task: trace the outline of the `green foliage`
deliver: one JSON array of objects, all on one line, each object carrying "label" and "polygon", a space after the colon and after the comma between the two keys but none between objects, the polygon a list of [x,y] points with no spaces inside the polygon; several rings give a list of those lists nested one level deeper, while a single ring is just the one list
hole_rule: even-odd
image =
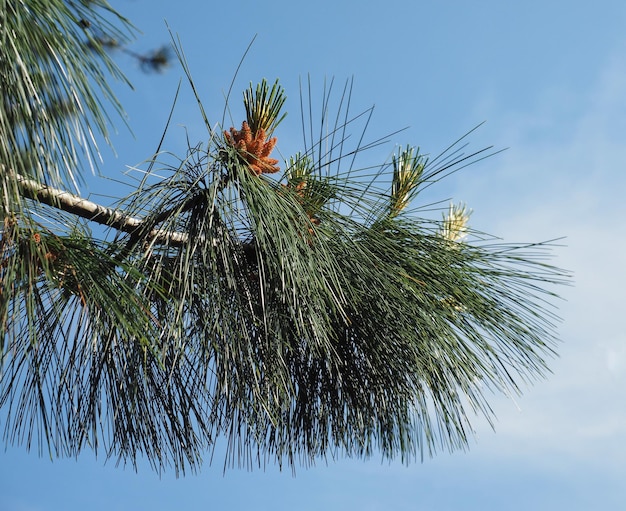
[{"label": "green foliage", "polygon": [[98,154],[94,142],[94,133],[107,134],[108,115],[103,101],[107,102],[121,114],[122,110],[108,85],[110,73],[119,78],[120,74],[101,46],[88,44],[92,33],[86,22],[112,37],[123,40],[127,29],[126,22],[101,1],[48,0],[44,1],[24,0],[13,1],[3,0],[0,12],[0,44],[2,48],[0,59],[0,161],[3,166],[2,177],[4,189],[14,192],[4,199],[18,202],[15,184],[11,179],[12,173],[17,173],[54,186],[70,186],[75,188],[82,180],[82,173],[76,169],[87,158],[92,165]]},{"label": "green foliage", "polygon": [[[475,412],[492,418],[485,394],[519,392],[521,383],[542,376],[554,347],[553,285],[564,282],[568,274],[543,261],[548,244],[504,244],[468,229],[465,207],[452,207],[441,221],[419,217],[407,207],[425,189],[444,176],[486,156],[483,150],[465,156],[461,140],[430,161],[410,146],[377,167],[357,168],[355,158],[382,141],[365,143],[365,130],[351,147],[347,131],[371,112],[354,116],[349,110],[351,85],[345,86],[336,112],[330,114],[330,88],[324,90],[319,136],[305,132],[305,150],[288,159],[279,178],[258,171],[223,134],[227,127],[209,128],[208,144],[191,147],[186,157],[172,163],[151,161],[133,193],[119,202],[117,211],[142,220],[131,229],[110,230],[100,240],[70,214],[19,196],[21,207],[48,219],[46,224],[17,216],[8,201],[0,249],[0,336],[1,340],[0,404],[6,412],[5,439],[30,445],[33,435],[55,455],[75,455],[85,448],[101,449],[110,456],[134,463],[143,454],[158,470],[172,464],[178,472],[197,467],[204,453],[225,437],[228,464],[247,466],[272,462],[293,466],[340,455],[398,457],[408,461],[445,449],[466,448]],[[268,137],[284,116],[285,93],[277,83],[270,89],[264,81],[244,93],[247,120],[254,135],[263,129]],[[30,137],[17,142],[11,131],[2,133],[4,146],[32,145]],[[42,172],[25,174],[45,180],[58,167],[41,166]],[[28,168],[3,159],[0,163],[22,173]],[[265,158],[269,146],[247,141]],[[184,70],[190,76],[180,48],[176,48]],[[314,124],[303,112],[303,126]],[[312,97],[304,111],[313,112]]]},{"label": "green foliage", "polygon": [[270,90],[266,81],[263,80],[254,91],[252,85],[244,92],[244,104],[247,117],[247,121],[253,133],[255,133],[260,129],[265,130],[267,138],[271,137],[275,129],[287,114],[281,112],[286,99],[284,92],[277,79]]}]

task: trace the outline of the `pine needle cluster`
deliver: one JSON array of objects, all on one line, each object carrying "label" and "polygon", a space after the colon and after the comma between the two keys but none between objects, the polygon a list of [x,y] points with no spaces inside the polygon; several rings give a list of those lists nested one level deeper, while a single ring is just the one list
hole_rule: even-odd
[{"label": "pine needle cluster", "polygon": [[[306,465],[324,457],[380,455],[409,461],[441,450],[465,448],[472,433],[470,420],[476,413],[492,418],[486,394],[519,392],[523,383],[544,375],[555,345],[554,284],[564,283],[568,274],[544,261],[549,244],[505,244],[471,231],[465,206],[452,206],[442,220],[427,220],[409,210],[424,189],[450,173],[487,155],[484,151],[464,154],[464,138],[433,159],[423,158],[415,147],[402,149],[367,178],[354,164],[355,157],[381,141],[348,147],[347,130],[359,116],[351,117],[348,84],[334,116],[323,110],[321,136],[305,135],[304,150],[285,161],[282,175],[270,154],[281,138],[276,128],[284,116],[285,92],[277,82],[270,88],[266,80],[243,93],[246,117],[241,130],[208,127],[208,144],[195,146],[175,165],[156,167],[153,160],[135,191],[112,209],[101,208],[89,218],[109,226],[104,236],[96,237],[76,215],[88,216],[77,202],[69,209],[62,193],[29,189],[14,176],[21,174],[61,185],[72,180],[63,153],[36,169],[6,156],[16,129],[37,122],[24,111],[1,129],[3,183],[15,192],[3,197],[3,226],[0,244],[0,398],[7,442],[37,444],[54,455],[76,455],[87,447],[133,463],[143,454],[158,470],[171,465],[178,471],[197,467],[216,442],[225,441],[228,465]],[[189,72],[180,48],[176,48],[184,71]],[[329,108],[325,89],[323,109]]]}]

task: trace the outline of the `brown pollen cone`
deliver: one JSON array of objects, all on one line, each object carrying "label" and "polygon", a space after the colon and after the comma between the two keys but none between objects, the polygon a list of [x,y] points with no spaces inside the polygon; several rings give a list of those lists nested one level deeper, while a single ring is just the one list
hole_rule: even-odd
[{"label": "brown pollen cone", "polygon": [[255,175],[259,175],[263,173],[274,173],[280,170],[277,164],[279,160],[268,157],[278,141],[275,136],[266,141],[266,131],[260,127],[257,132],[253,134],[247,122],[243,121],[241,130],[237,130],[233,127],[230,128],[230,132],[226,131],[224,133],[227,143],[236,148],[239,154],[246,162],[251,170]]}]

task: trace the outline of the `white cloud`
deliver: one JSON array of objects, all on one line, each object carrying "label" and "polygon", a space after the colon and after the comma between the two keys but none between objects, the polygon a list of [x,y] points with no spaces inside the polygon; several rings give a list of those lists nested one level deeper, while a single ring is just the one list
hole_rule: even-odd
[{"label": "white cloud", "polygon": [[504,127],[495,141],[512,146],[511,150],[482,166],[488,168],[465,175],[456,192],[476,210],[472,219],[475,227],[502,236],[508,241],[537,241],[565,235],[564,247],[557,249],[555,263],[574,272],[574,287],[560,290],[567,301],[560,305],[563,322],[559,330],[563,342],[559,347],[560,358],[551,364],[554,374],[528,391],[520,401],[521,413],[513,405],[496,402],[495,407],[499,419],[495,438],[483,434],[480,443],[487,442],[485,450],[498,449],[501,456],[551,456],[558,452],[563,462],[573,459],[618,466],[626,457],[626,332],[623,326],[624,291],[626,287],[626,208],[623,195],[626,189],[626,60],[615,58],[610,60],[592,91],[565,90],[560,96],[553,91],[538,100],[536,108],[526,112],[497,112],[498,105],[492,105],[491,126]]}]

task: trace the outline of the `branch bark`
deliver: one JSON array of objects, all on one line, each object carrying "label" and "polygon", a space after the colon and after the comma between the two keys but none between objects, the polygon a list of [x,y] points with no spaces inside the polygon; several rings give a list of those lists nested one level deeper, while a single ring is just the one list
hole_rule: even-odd
[{"label": "branch bark", "polygon": [[[93,202],[71,193],[42,184],[36,181],[14,173],[19,192],[23,197],[38,201],[55,208],[62,210],[93,222],[111,227],[117,230],[129,233],[135,233],[145,225],[146,220],[131,216],[123,211],[106,207]],[[170,232],[160,229],[152,229],[149,234],[150,238],[159,243],[182,244],[186,242],[188,238],[187,233],[175,232]]]}]

